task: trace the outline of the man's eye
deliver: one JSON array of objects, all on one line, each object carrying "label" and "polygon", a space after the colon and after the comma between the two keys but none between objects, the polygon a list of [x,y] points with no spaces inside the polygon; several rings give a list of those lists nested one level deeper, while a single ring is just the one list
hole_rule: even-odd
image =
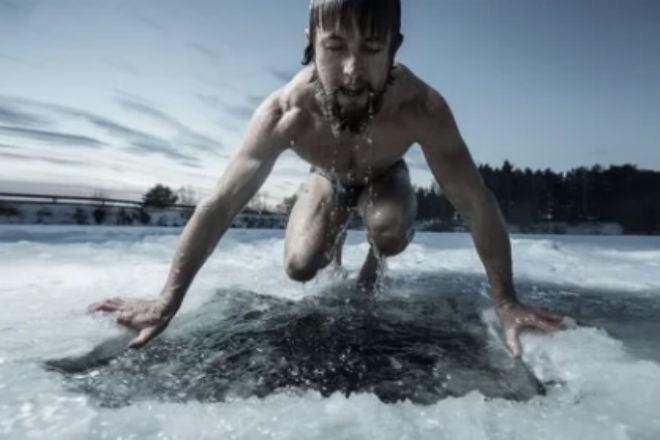
[{"label": "man's eye", "polygon": [[325,47],[327,50],[335,52],[339,51],[343,49],[343,46],[339,45],[329,45]]},{"label": "man's eye", "polygon": [[365,48],[364,48],[366,52],[375,54],[378,53],[382,51],[382,47],[380,46],[365,46]]}]

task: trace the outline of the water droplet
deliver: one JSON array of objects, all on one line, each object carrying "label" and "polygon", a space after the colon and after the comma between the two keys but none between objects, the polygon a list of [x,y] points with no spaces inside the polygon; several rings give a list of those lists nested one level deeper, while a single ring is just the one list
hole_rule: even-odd
[{"label": "water droplet", "polygon": [[368,108],[369,119],[373,119],[374,115],[373,103],[374,99],[374,94],[373,92],[369,92],[369,110]]}]

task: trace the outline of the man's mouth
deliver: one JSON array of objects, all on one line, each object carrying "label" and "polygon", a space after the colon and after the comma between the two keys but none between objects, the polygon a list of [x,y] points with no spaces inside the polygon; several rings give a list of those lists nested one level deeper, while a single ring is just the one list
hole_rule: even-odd
[{"label": "man's mouth", "polygon": [[363,87],[361,88],[352,88],[342,87],[340,90],[342,94],[343,94],[349,97],[356,97],[362,95],[366,90],[367,89]]}]

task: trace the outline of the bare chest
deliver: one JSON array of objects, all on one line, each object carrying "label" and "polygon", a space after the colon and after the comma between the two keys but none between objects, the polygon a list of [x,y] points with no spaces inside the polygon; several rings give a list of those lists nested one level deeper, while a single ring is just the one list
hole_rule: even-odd
[{"label": "bare chest", "polygon": [[297,139],[292,141],[291,148],[302,158],[311,164],[326,171],[346,183],[357,183],[366,181],[382,173],[404,155],[413,142],[405,129],[394,123],[375,123],[371,125],[361,134],[344,133],[338,136],[334,134],[324,123],[318,123]]}]

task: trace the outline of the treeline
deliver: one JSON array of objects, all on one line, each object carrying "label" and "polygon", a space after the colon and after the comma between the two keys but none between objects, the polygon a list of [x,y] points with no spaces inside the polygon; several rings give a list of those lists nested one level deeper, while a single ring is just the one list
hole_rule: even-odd
[{"label": "treeline", "polygon": [[[518,169],[506,160],[500,168],[494,168],[488,165],[479,166],[479,170],[486,184],[494,193],[508,224],[523,226],[545,222],[581,223],[586,222],[615,222],[620,224],[625,232],[646,234],[660,232],[660,173],[655,171],[639,170],[634,165],[611,166],[605,169],[597,165],[592,168],[580,167],[565,173],[558,173],[548,169],[544,170]],[[429,187],[416,189],[418,201],[418,220],[436,221],[442,224],[454,224],[459,220],[455,210],[434,184]]]}]

